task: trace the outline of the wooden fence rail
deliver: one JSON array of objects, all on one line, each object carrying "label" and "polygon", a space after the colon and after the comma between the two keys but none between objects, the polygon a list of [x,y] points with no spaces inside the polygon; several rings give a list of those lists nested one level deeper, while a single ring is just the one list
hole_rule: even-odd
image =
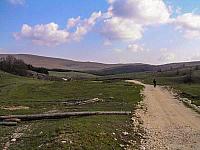
[{"label": "wooden fence rail", "polygon": [[57,113],[41,114],[22,115],[12,115],[4,116],[0,116],[0,121],[5,121],[3,120],[9,119],[16,118],[21,120],[22,121],[37,120],[48,119],[53,119],[66,118],[76,116],[80,117],[83,116],[101,115],[130,115],[131,113],[131,111],[95,111],[89,112],[91,111],[86,111],[84,112],[71,112]]}]

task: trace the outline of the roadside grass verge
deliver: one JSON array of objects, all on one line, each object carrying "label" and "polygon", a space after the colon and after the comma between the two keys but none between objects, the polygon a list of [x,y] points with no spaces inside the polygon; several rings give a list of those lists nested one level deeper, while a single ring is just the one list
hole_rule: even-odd
[{"label": "roadside grass verge", "polygon": [[[130,116],[91,116],[93,117],[70,118],[58,120],[53,120],[35,121],[31,123],[24,123],[30,125],[28,128],[30,130],[25,130],[23,135],[19,138],[15,144],[11,144],[10,149],[15,149],[26,150],[27,148],[36,149],[40,149],[44,150],[49,149],[103,149],[101,150],[108,149],[122,149],[125,147],[133,148],[133,149],[137,147],[137,145],[132,145],[130,140],[139,142],[139,139],[136,138],[135,134],[132,129],[131,124]],[[128,132],[128,135],[124,135],[123,132]]]},{"label": "roadside grass verge", "polygon": [[179,90],[180,96],[183,97],[190,99],[192,102],[194,104],[198,106],[200,106],[200,84],[190,84],[192,85],[184,84],[178,84],[180,85],[175,85],[174,88]]}]

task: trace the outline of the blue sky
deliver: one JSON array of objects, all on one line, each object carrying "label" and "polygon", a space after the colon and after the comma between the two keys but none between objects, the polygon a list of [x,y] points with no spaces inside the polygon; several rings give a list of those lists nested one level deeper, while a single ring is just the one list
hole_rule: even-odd
[{"label": "blue sky", "polygon": [[200,60],[200,1],[194,0],[58,0],[54,1],[48,0],[0,0],[0,53],[24,53],[50,56],[83,61],[95,61],[107,63],[135,63],[139,62],[143,63],[160,64],[172,62]]}]

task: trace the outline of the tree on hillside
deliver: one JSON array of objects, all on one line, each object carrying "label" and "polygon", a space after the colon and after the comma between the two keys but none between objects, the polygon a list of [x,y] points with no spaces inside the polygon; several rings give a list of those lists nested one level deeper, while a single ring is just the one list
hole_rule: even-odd
[{"label": "tree on hillside", "polygon": [[48,76],[49,73],[47,68],[39,67],[35,67],[29,64],[30,65],[26,65],[28,66],[28,70],[30,70],[34,71],[38,73],[47,74]]},{"label": "tree on hillside", "polygon": [[197,64],[195,67],[195,70],[199,70],[200,68],[199,64],[198,66]]},{"label": "tree on hillside", "polygon": [[191,83],[192,81],[192,69],[190,69],[188,73],[185,77],[184,79],[184,83]]},{"label": "tree on hillside", "polygon": [[179,75],[180,74],[179,69],[178,70],[177,68],[176,75]]},{"label": "tree on hillside", "polygon": [[162,72],[162,69],[160,68],[156,71],[158,72]]},{"label": "tree on hillside", "polygon": [[5,58],[1,58],[0,61],[0,70],[2,70],[6,72],[18,75],[25,76],[27,75],[27,71],[28,67],[27,66],[24,62],[23,60],[17,59],[15,57],[8,55],[10,56],[8,56]]}]

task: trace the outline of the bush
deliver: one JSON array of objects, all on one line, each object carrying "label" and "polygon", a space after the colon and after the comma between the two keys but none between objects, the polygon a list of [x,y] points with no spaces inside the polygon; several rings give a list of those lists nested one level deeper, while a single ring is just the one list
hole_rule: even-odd
[{"label": "bush", "polygon": [[190,69],[188,74],[184,77],[184,83],[191,83],[193,81],[192,76],[192,70]]},{"label": "bush", "polygon": [[36,71],[34,72],[45,74],[49,74],[48,69],[41,67],[34,67],[31,65],[27,65],[29,70]]},{"label": "bush", "polygon": [[27,66],[24,62],[23,60],[16,59],[15,57],[8,55],[10,56],[8,56],[5,58],[1,58],[0,61],[0,70],[2,70],[6,72],[11,73],[16,75],[25,76],[27,75],[27,71],[28,67]]}]

